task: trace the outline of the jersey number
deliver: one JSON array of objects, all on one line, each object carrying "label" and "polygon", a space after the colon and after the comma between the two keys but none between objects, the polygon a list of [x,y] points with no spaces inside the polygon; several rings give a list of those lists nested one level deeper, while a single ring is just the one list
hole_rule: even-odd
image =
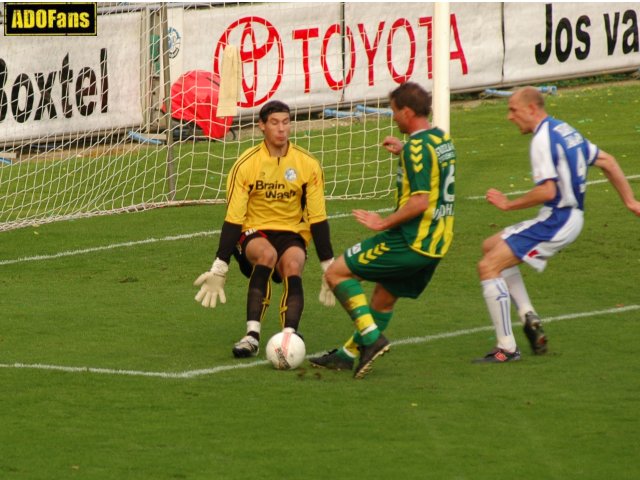
[{"label": "jersey number", "polygon": [[455,199],[455,194],[449,192],[450,187],[455,181],[455,165],[453,164],[449,166],[447,175],[444,182],[443,191],[443,201],[447,203],[452,203]]}]

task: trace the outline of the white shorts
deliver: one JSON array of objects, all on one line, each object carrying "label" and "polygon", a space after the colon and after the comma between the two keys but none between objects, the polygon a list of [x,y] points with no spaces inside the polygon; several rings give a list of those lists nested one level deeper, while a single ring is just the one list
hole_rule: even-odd
[{"label": "white shorts", "polygon": [[543,271],[549,258],[576,240],[582,229],[584,221],[584,214],[582,210],[575,208],[552,209],[548,207],[543,207],[536,218],[522,222],[504,229],[502,237],[509,246],[516,257],[529,264],[539,272]]}]

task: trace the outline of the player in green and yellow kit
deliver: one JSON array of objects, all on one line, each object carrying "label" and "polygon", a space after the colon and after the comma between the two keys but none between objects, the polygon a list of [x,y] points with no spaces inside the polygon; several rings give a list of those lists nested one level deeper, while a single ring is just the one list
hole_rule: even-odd
[{"label": "player in green and yellow kit", "polygon": [[[355,370],[354,378],[363,378],[370,370],[374,360],[389,350],[389,342],[382,333],[391,319],[396,301],[399,297],[417,298],[429,283],[442,257],[447,253],[453,238],[456,156],[455,149],[447,133],[430,125],[431,95],[417,84],[408,82],[391,92],[390,101],[394,120],[401,132],[410,135],[406,143],[394,137],[387,137],[382,144],[390,152],[398,156],[396,211],[385,218],[374,212],[354,210],[353,214],[359,223],[378,233],[352,246],[328,268],[325,274],[326,281],[355,324],[356,331],[344,346],[319,357],[310,359],[314,366],[336,369],[352,369],[358,355],[360,360]],[[369,303],[364,294],[361,279],[376,283]]]}]

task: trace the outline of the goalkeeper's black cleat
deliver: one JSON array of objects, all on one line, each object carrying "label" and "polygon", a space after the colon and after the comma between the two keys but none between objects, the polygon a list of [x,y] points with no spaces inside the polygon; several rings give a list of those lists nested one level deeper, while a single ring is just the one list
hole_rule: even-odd
[{"label": "goalkeeper's black cleat", "polygon": [[530,344],[534,354],[539,355],[546,353],[548,340],[542,327],[541,321],[537,314],[532,311],[525,313],[524,332]]},{"label": "goalkeeper's black cleat", "polygon": [[346,359],[338,355],[338,349],[334,349],[318,357],[314,357],[309,359],[312,366],[336,370],[352,370],[354,365],[354,359]]},{"label": "goalkeeper's black cleat", "polygon": [[377,358],[383,355],[390,350],[389,341],[381,333],[376,341],[369,345],[363,346],[359,346],[358,348],[360,352],[360,360],[354,373],[354,378],[358,379],[362,379],[371,371],[373,363]]},{"label": "goalkeeper's black cleat", "polygon": [[495,348],[483,357],[474,360],[473,363],[503,363],[521,360],[520,351],[516,348],[515,352],[509,352],[503,349],[499,348]]},{"label": "goalkeeper's black cleat", "polygon": [[247,335],[234,344],[232,351],[235,358],[245,358],[254,357],[258,355],[259,349],[259,341],[255,338],[249,335]]}]

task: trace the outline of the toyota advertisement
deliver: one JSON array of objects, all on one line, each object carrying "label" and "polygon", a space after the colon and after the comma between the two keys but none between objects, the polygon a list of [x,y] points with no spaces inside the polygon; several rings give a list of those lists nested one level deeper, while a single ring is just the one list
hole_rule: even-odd
[{"label": "toyota advertisement", "polygon": [[[238,48],[241,73],[239,115],[250,115],[269,99],[283,99],[295,108],[319,109],[342,102],[359,102],[383,98],[397,85],[409,80],[433,87],[433,3],[346,3],[273,3],[188,9],[179,4],[168,4],[168,24],[170,36],[169,66],[172,84],[188,71],[203,70],[220,76],[223,49],[229,44]],[[139,126],[143,121],[143,97],[148,94],[140,59],[150,45],[142,37],[144,17],[140,12],[98,16],[98,34],[93,37],[0,37],[0,141],[62,133]],[[476,90],[509,84],[550,81],[558,78],[640,68],[639,24],[640,3],[451,3],[450,8],[450,83],[452,92]]]}]

